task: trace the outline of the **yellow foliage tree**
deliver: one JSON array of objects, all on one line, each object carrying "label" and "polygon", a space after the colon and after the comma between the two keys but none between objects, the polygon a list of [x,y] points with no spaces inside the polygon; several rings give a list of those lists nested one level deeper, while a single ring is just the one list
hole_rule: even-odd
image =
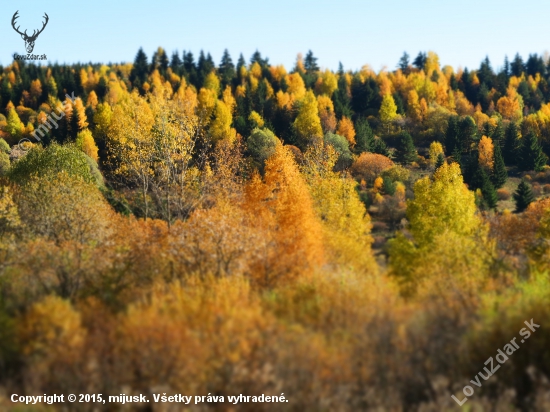
[{"label": "yellow foliage tree", "polygon": [[299,108],[298,115],[294,122],[294,128],[298,136],[304,144],[323,137],[323,133],[318,112],[318,103],[312,91],[308,91],[302,101]]},{"label": "yellow foliage tree", "polygon": [[303,169],[313,200],[315,209],[323,224],[324,242],[331,262],[350,267],[360,272],[367,271],[371,272],[375,270],[376,266],[371,250],[372,237],[370,236],[371,224],[369,216],[355,189],[356,183],[350,178],[345,178],[332,170],[339,156],[331,145],[310,146],[304,156]]},{"label": "yellow foliage tree", "polygon": [[440,142],[435,141],[430,144],[429,151],[429,161],[432,166],[436,164],[439,154],[444,154],[443,147]]},{"label": "yellow foliage tree", "polygon": [[475,195],[464,184],[459,165],[455,163],[449,164],[444,163],[434,174],[433,179],[425,177],[417,181],[414,186],[415,197],[407,202],[407,218],[409,222],[408,230],[413,238],[406,237],[403,233],[399,233],[390,243],[390,270],[401,282],[405,293],[413,293],[424,279],[436,279],[440,282],[439,286],[431,284],[439,293],[442,288],[467,282],[468,285],[479,285],[478,281],[487,271],[491,248],[484,243],[485,229],[476,213]]},{"label": "yellow foliage tree", "polygon": [[225,139],[232,141],[235,139],[236,135],[234,129],[231,128],[232,118],[230,110],[227,106],[223,101],[217,101],[215,110],[214,114],[215,118],[212,122],[210,129],[213,141],[216,142]]},{"label": "yellow foliage tree", "polygon": [[293,73],[286,76],[286,82],[288,86],[287,92],[291,94],[294,98],[294,100],[301,100],[306,94],[306,89],[305,84],[302,78],[299,73]]},{"label": "yellow foliage tree", "polygon": [[321,72],[317,80],[315,87],[318,94],[323,95],[323,94],[330,97],[338,87],[338,82],[335,74],[327,69],[323,72]]},{"label": "yellow foliage tree", "polygon": [[388,128],[391,123],[397,116],[397,107],[393,98],[391,94],[387,93],[389,94],[384,95],[380,109],[379,113],[380,119]]},{"label": "yellow foliage tree", "polygon": [[265,124],[264,120],[260,114],[253,110],[250,115],[249,117],[249,121],[251,121],[254,126],[254,128],[263,128],[264,124]]},{"label": "yellow foliage tree", "polygon": [[219,95],[220,91],[220,83],[219,79],[215,73],[216,72],[212,71],[206,77],[204,83],[204,88],[208,89],[213,91],[216,97]]},{"label": "yellow foliage tree", "polygon": [[478,158],[479,164],[487,170],[492,172],[494,164],[494,148],[493,144],[492,139],[484,135],[483,135],[478,145],[478,154],[479,152]]},{"label": "yellow foliage tree", "polygon": [[407,112],[408,116],[416,122],[422,121],[422,114],[420,108],[419,98],[418,93],[414,90],[410,90],[408,94],[407,107]]},{"label": "yellow foliage tree", "polygon": [[87,155],[97,162],[99,160],[98,153],[98,148],[95,142],[91,132],[89,129],[84,129],[78,133],[76,139],[76,143],[77,147],[81,150]]}]

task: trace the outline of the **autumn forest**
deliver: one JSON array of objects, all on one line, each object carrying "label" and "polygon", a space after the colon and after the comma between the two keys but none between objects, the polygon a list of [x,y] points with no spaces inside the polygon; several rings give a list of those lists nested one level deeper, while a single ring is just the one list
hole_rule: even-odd
[{"label": "autumn forest", "polygon": [[[298,55],[294,67],[273,66],[260,52],[234,60],[227,50],[218,64],[208,53],[167,53],[161,47],[150,57],[140,48],[132,64],[34,65],[19,60],[0,68],[0,411],[186,410],[253,411],[462,411],[451,395],[464,399],[463,388],[529,319],[542,326],[464,404],[476,411],[547,411],[550,407],[550,331],[550,97],[550,59],[534,54],[494,63],[485,58],[476,69],[445,67],[435,52],[405,53],[394,67],[376,72],[367,65],[358,71],[321,69],[313,52]],[[85,404],[26,407],[10,402],[11,394],[36,395],[60,393],[119,395],[185,394],[190,395],[285,395],[289,403],[206,403],[168,410],[153,404]]]}]

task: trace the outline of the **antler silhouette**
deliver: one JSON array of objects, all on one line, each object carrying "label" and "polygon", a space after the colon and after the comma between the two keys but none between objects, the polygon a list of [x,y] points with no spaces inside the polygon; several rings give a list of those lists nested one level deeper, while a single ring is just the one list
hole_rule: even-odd
[{"label": "antler silhouette", "polygon": [[12,18],[12,26],[16,32],[23,36],[27,36],[26,31],[23,33],[19,31],[19,25],[16,29],[16,26],[15,28],[16,20],[19,16],[18,15],[18,11],[15,12]]},{"label": "antler silhouette", "polygon": [[12,18],[12,26],[16,32],[23,36],[26,40],[33,41],[37,38],[39,34],[43,31],[47,24],[49,20],[49,17],[46,12],[44,16],[45,20],[43,23],[43,27],[38,31],[34,30],[32,35],[28,37],[27,30],[24,32],[19,31],[19,25],[17,28],[15,27],[16,21],[19,16],[18,15],[18,11],[16,11]]},{"label": "antler silhouette", "polygon": [[45,13],[45,16],[42,16],[46,19],[45,20],[43,23],[43,26],[37,33],[35,29],[33,32],[33,35],[29,37],[31,38],[29,39],[36,39],[37,36],[43,31],[47,24],[49,20],[47,13]]}]

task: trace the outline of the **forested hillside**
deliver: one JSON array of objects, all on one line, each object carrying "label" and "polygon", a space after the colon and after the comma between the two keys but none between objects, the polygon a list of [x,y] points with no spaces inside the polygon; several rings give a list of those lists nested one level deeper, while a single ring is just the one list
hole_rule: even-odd
[{"label": "forested hillside", "polygon": [[[474,70],[442,66],[436,53],[404,54],[395,68],[376,72],[366,65],[360,71],[320,69],[313,52],[298,56],[294,68],[273,65],[257,51],[248,61],[241,55],[235,64],[227,50],[217,65],[209,54],[173,53],[170,58],[161,47],[149,58],[140,48],[132,64],[31,65],[18,60],[0,71],[0,409],[18,411],[6,394],[60,393],[229,395],[286,395],[287,404],[202,404],[188,410],[287,410],[306,411],[405,410],[436,411],[459,410],[453,399],[482,367],[530,319],[543,326],[467,402],[481,410],[548,411],[550,322],[550,166],[550,61],[537,54],[505,61],[497,71],[487,58]],[[158,410],[149,405],[131,405],[130,410]],[[91,403],[72,410],[94,410]],[[111,405],[104,410],[123,410]]]}]

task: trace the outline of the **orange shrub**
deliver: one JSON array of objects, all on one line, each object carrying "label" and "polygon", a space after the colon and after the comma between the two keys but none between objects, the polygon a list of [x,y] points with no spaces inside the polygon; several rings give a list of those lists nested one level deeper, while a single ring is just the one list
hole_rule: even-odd
[{"label": "orange shrub", "polygon": [[366,152],[361,154],[351,167],[351,173],[358,181],[363,179],[368,182],[372,183],[376,177],[380,175],[384,171],[389,169],[394,166],[393,161],[387,157],[379,154]]}]

